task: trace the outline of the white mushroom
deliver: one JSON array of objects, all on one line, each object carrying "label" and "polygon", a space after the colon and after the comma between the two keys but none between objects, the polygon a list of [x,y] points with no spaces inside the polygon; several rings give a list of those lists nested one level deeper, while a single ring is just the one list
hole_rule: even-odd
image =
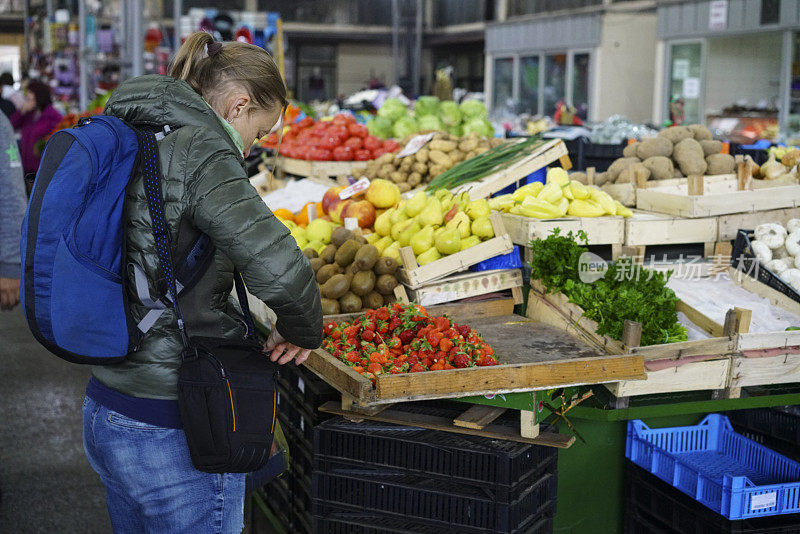
[{"label": "white mushroom", "polygon": [[783,280],[794,288],[800,290],[800,269],[793,268],[785,271],[780,275]]},{"label": "white mushroom", "polygon": [[800,252],[800,230],[796,230],[788,235],[788,236],[785,240],[784,245],[787,251],[791,256],[796,257]]},{"label": "white mushroom", "polygon": [[781,259],[772,259],[764,264],[765,267],[777,275],[779,275],[788,269],[788,267],[785,262]]},{"label": "white mushroom", "polygon": [[786,229],[781,225],[774,223],[767,223],[757,226],[754,232],[756,240],[760,241],[767,245],[771,249],[776,249],[782,246],[784,243],[787,233]]},{"label": "white mushroom", "polygon": [[751,248],[754,254],[760,261],[765,263],[772,260],[772,252],[770,248],[763,242],[759,240],[750,242]]},{"label": "white mushroom", "polygon": [[778,261],[780,261],[784,263],[786,269],[788,269],[793,268],[795,264],[794,265],[795,260],[791,256],[787,256],[787,257],[779,259]]},{"label": "white mushroom", "polygon": [[773,250],[772,249],[773,259],[781,259],[786,258],[791,256],[786,249],[785,246],[781,246]]},{"label": "white mushroom", "polygon": [[790,219],[786,224],[785,226],[787,230],[790,234],[798,230],[800,230],[800,219],[794,218],[795,219]]}]

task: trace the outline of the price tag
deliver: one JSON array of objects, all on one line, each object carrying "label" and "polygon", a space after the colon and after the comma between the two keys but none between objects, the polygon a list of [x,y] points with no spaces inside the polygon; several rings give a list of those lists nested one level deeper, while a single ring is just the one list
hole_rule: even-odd
[{"label": "price tag", "polygon": [[317,217],[317,211],[316,204],[312,203],[313,204],[309,204],[306,208],[308,221],[310,222],[316,219]]},{"label": "price tag", "polygon": [[418,151],[434,137],[434,133],[425,134],[416,136],[409,141],[405,146],[402,151],[396,154],[395,158],[401,158],[410,155],[414,154]]},{"label": "price tag", "polygon": [[353,231],[359,228],[358,222],[358,218],[348,217],[344,219],[344,228],[347,230]]},{"label": "price tag", "polygon": [[774,491],[772,492],[756,495],[752,495],[751,499],[751,503],[750,510],[752,511],[775,507],[777,503],[777,492]]},{"label": "price tag", "polygon": [[339,199],[344,200],[364,191],[369,187],[370,183],[369,179],[365,177],[361,177],[358,181],[342,190],[339,194]]}]

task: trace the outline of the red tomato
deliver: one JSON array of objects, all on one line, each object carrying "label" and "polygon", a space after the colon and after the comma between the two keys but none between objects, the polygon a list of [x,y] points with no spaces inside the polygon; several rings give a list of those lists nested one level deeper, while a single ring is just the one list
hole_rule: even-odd
[{"label": "red tomato", "polygon": [[349,133],[346,126],[340,125],[335,125],[328,129],[328,135],[337,141],[337,144],[341,144],[349,138]]},{"label": "red tomato", "polygon": [[313,148],[309,150],[309,155],[308,159],[316,161],[329,161],[332,159],[332,155],[331,151],[323,148]]},{"label": "red tomato", "polygon": [[339,161],[351,161],[354,155],[353,153],[353,149],[347,146],[338,146],[333,149],[332,154],[334,160]]},{"label": "red tomato", "polygon": [[366,126],[358,124],[353,123],[348,126],[349,133],[352,136],[363,138],[366,138],[368,135],[368,130]]},{"label": "red tomato", "polygon": [[364,140],[364,147],[369,150],[374,151],[383,147],[383,141],[374,136],[369,135]]},{"label": "red tomato", "polygon": [[396,151],[400,148],[399,144],[396,140],[392,139],[388,139],[383,142],[383,146],[384,150],[388,152],[392,152]]},{"label": "red tomato", "polygon": [[386,152],[383,148],[379,148],[379,149],[374,150],[370,153],[372,153],[372,159],[376,159],[386,153]]},{"label": "red tomato", "polygon": [[363,140],[359,137],[349,137],[344,143],[344,145],[349,147],[355,150],[361,149],[363,145]]},{"label": "red tomato", "polygon": [[354,117],[351,116],[353,115],[341,113],[334,116],[332,123],[336,124],[347,125],[354,121]]},{"label": "red tomato", "polygon": [[306,117],[299,121],[298,120],[297,126],[302,129],[308,128],[314,125],[314,120],[310,117]]},{"label": "red tomato", "polygon": [[372,159],[372,153],[368,150],[364,149],[360,149],[355,151],[353,160],[358,161],[366,161]]}]

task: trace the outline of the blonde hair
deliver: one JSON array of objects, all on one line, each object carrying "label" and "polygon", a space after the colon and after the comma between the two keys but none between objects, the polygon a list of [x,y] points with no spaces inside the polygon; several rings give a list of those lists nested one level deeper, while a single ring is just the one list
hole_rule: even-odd
[{"label": "blonde hair", "polygon": [[179,49],[170,67],[169,75],[185,81],[215,109],[222,104],[219,99],[229,92],[232,86],[237,85],[247,91],[256,107],[267,110],[277,106],[281,108],[287,106],[286,87],[277,65],[271,55],[263,49],[256,46],[240,42],[217,43],[209,33],[197,32],[189,36]]}]

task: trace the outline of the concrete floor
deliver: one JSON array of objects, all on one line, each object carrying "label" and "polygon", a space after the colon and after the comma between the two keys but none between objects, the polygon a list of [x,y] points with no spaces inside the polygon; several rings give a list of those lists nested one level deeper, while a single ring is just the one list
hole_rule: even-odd
[{"label": "concrete floor", "polygon": [[86,534],[112,532],[105,504],[105,488],[86,460],[82,444],[82,423],[81,408],[85,387],[90,373],[88,367],[68,363],[49,353],[34,340],[27,327],[21,310],[18,306],[13,312],[0,312],[0,489],[2,496],[0,503],[0,532],[17,533],[75,533]]}]

